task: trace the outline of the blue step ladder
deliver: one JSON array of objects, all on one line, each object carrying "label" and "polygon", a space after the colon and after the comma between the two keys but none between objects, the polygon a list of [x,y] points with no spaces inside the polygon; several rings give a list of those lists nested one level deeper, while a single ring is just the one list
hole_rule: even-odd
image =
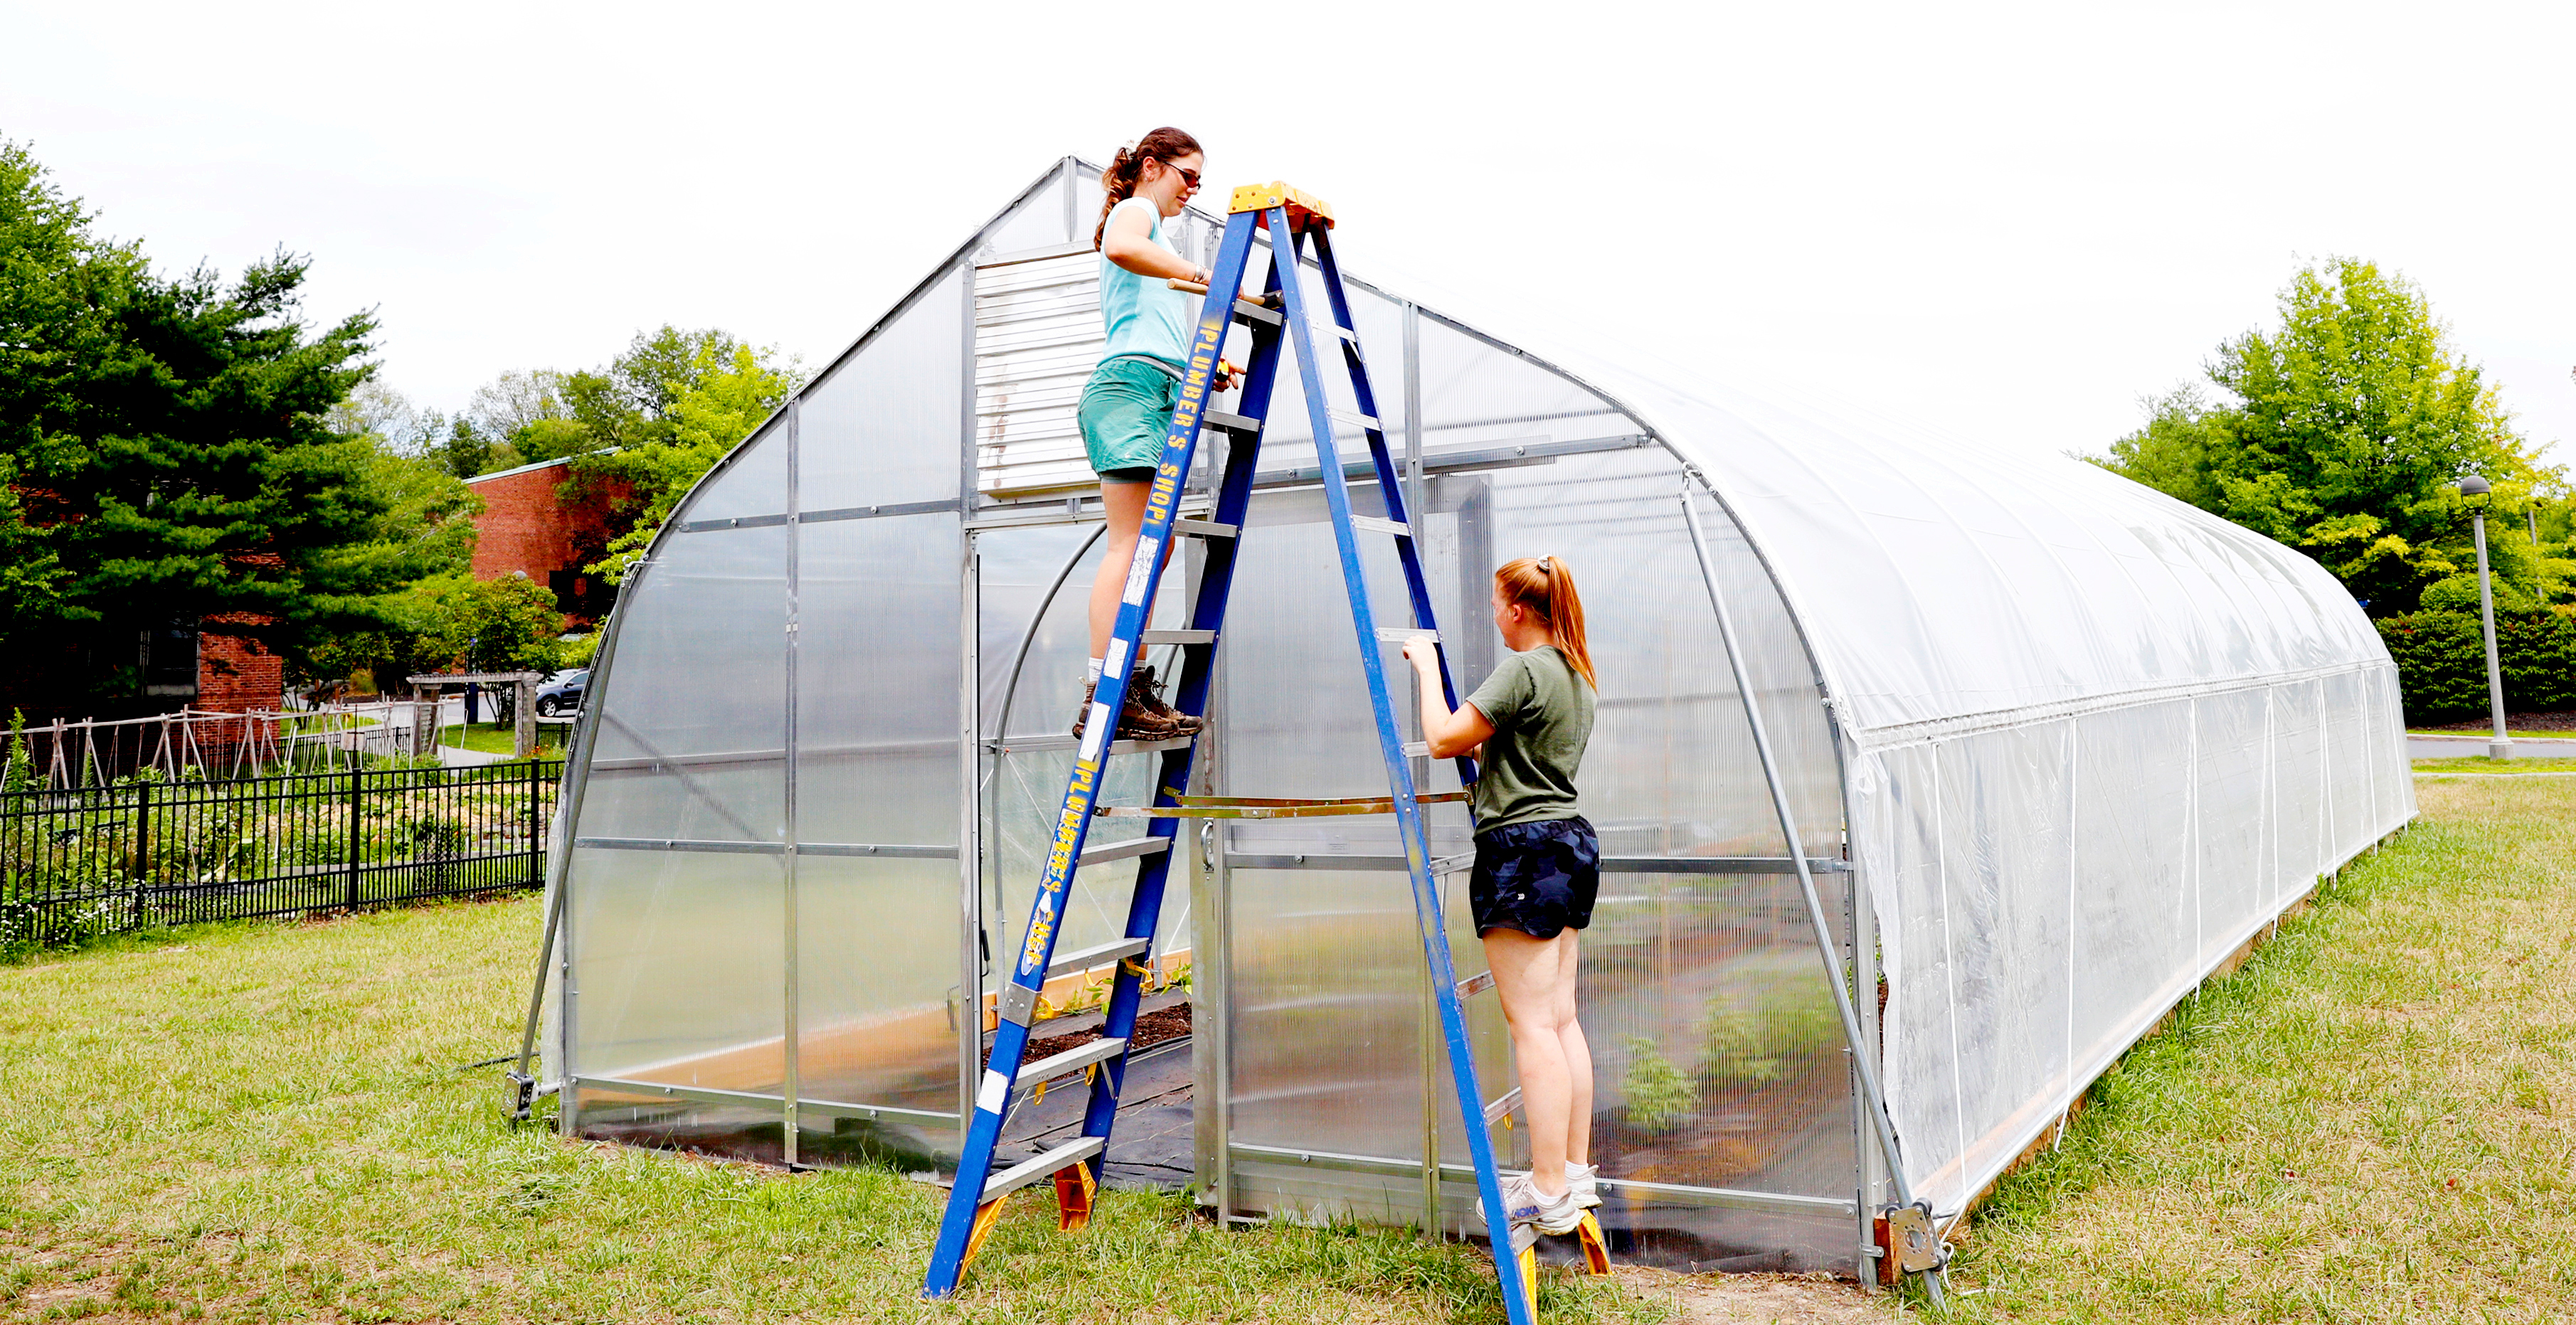
[{"label": "blue step ladder", "polygon": [[[1419,634],[1438,635],[1432,604],[1330,237],[1332,213],[1321,201],[1278,183],[1235,190],[1209,290],[1241,292],[1263,229],[1272,237],[1262,298],[1206,298],[1110,642],[1058,816],[1054,839],[1013,972],[998,1001],[996,1031],[923,1290],[930,1299],[952,1294],[1013,1190],[1052,1178],[1066,1232],[1088,1223],[1117,1111],[1128,1051],[1181,820],[1392,813],[1399,825],[1419,927],[1484,1211],[1503,1208],[1490,1127],[1517,1108],[1518,1090],[1488,1103],[1478,1084],[1462,1003],[1493,985],[1489,973],[1459,981],[1448,943],[1438,878],[1467,871],[1472,855],[1435,862],[1429,855],[1422,805],[1464,800],[1464,793],[1418,794],[1385,661],[1385,650]],[[1280,356],[1292,342],[1390,791],[1383,797],[1301,800],[1187,795],[1196,740],[1126,743],[1113,738],[1137,657],[1148,645],[1180,645],[1184,662],[1171,701],[1182,714],[1203,715]],[[1082,1136],[996,1174],[990,1170],[999,1135],[1016,1097],[1073,1070],[1090,1070],[1091,1087]],[[1021,1063],[1045,982],[1113,960],[1118,963],[1100,1039],[1033,1063]],[[1077,867],[1112,858],[1140,861],[1123,939],[1058,958],[1053,953]],[[1186,630],[1148,630],[1157,586],[1174,538],[1205,539],[1201,578]],[[1393,536],[1414,617],[1408,628],[1378,625],[1357,543],[1362,532]],[[1492,1243],[1503,1299],[1511,1325],[1532,1325],[1536,1235],[1522,1225]],[[1211,519],[1177,518],[1177,507],[1203,427],[1229,436]],[[1150,806],[1097,805],[1104,759],[1124,752],[1161,759]],[[1355,515],[1334,431],[1338,422],[1364,431],[1386,517]],[[1211,386],[1231,328],[1240,321],[1253,337],[1237,415],[1210,410]],[[1329,408],[1316,340],[1328,334],[1338,343],[1358,415]],[[1147,817],[1148,837],[1085,856],[1090,820],[1103,815]],[[1308,296],[1297,270],[1310,243],[1330,307],[1330,327],[1310,321]],[[1588,1270],[1609,1271],[1599,1224],[1587,1212],[1580,1234]],[[1443,646],[1439,671],[1445,698],[1458,703]],[[1456,760],[1463,783],[1477,777],[1473,760]]]}]

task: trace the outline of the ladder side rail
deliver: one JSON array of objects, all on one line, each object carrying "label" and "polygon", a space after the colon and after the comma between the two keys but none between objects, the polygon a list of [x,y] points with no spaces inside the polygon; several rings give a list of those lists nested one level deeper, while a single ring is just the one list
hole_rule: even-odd
[{"label": "ladder side rail", "polygon": [[[1233,575],[1248,522],[1260,443],[1265,435],[1280,359],[1287,351],[1286,341],[1277,325],[1257,322],[1252,326],[1253,348],[1244,376],[1238,414],[1253,421],[1260,431],[1231,440],[1211,519],[1238,529],[1236,538],[1211,540],[1200,589],[1189,624],[1192,629],[1218,631],[1220,648]],[[1215,649],[1186,651],[1172,701],[1181,712],[1204,716],[1214,674]],[[1275,265],[1264,282],[1265,295],[1275,294],[1279,288]],[[1186,786],[1168,777],[1159,785]],[[1238,217],[1256,218],[1258,213],[1236,213]]]},{"label": "ladder side rail", "polygon": [[[1104,1147],[1084,1161],[1097,1181],[1106,1167],[1106,1139],[1114,1128],[1130,1050],[1124,1048],[1093,1073],[1082,1134],[1103,1139]],[[1192,628],[1220,631],[1241,538],[1212,540],[1191,615]],[[1134,885],[1124,936],[1149,939],[1155,936],[1172,861],[1180,852],[1166,849],[1142,859]],[[1241,527],[1257,460],[1257,435],[1229,445],[1216,520]],[[1130,1040],[1143,990],[1144,962],[1120,962],[1104,1010],[1103,1039]],[[1245,417],[1262,419],[1275,378],[1279,338],[1257,332],[1245,382]],[[1202,713],[1217,644],[1183,647],[1182,682],[1174,695],[1184,712]],[[1150,799],[1155,806],[1174,807],[1187,787],[1199,744],[1195,741],[1162,755]],[[1229,220],[1229,232],[1238,220],[1246,234],[1241,240],[1229,233],[1221,250],[1220,266],[1239,243],[1248,256],[1234,268],[1236,287],[1212,281],[1208,304],[1230,303],[1219,292],[1239,288],[1242,266],[1248,264],[1252,215],[1237,214]],[[1201,357],[1213,368],[1233,319],[1229,306],[1215,343],[1194,358],[1191,381],[1197,381]],[[1176,816],[1150,819],[1148,834],[1173,839],[1183,824]],[[1163,476],[1171,476],[1172,450],[1167,446]]]},{"label": "ladder side rail", "polygon": [[[1417,628],[1436,630],[1436,616],[1420,561],[1421,531],[1405,501],[1399,471],[1386,442],[1374,390],[1328,230],[1317,230],[1313,236],[1323,283],[1337,325],[1352,335],[1340,338],[1342,355],[1351,377],[1356,403],[1362,416],[1379,420],[1381,428],[1366,430],[1388,518],[1404,524],[1413,534],[1398,537],[1398,551]],[[1443,638],[1434,644],[1444,701],[1453,712],[1460,705]],[[1472,756],[1462,754],[1454,760],[1462,785],[1472,785],[1478,778],[1478,765]],[[1471,603],[1463,606],[1472,615],[1476,605]]]},{"label": "ladder side rail", "polygon": [[[1335,441],[1298,269],[1303,243],[1283,240],[1291,233],[1285,207],[1268,212],[1284,304],[1286,331],[1293,341],[1364,673],[1408,866],[1417,918],[1431,972],[1463,1118],[1475,1120],[1484,1110],[1461,1004],[1455,994],[1456,974],[1447,941],[1445,917],[1430,871],[1425,826],[1390,696],[1383,654],[1352,518],[1348,485]],[[1534,1325],[1529,1284],[1523,1277],[1507,1224],[1494,1230],[1489,1219],[1491,1248],[1510,1325]],[[1488,1131],[1469,1122],[1465,1129],[1485,1211],[1496,1215],[1504,1210],[1492,1141]]]},{"label": "ladder side rail", "polygon": [[[1030,1032],[1030,1015],[1052,955],[1101,782],[1101,775],[1151,608],[1181,488],[1203,420],[1202,412],[1220,345],[1233,317],[1231,300],[1205,300],[1180,398],[1170,427],[1092,708],[1056,820],[1056,835],[1036,894],[1012,979],[1002,991],[996,1037],[978,1087],[958,1169],[925,1280],[924,1296],[938,1298],[953,1292],[968,1255],[976,1212]],[[1250,245],[1250,228],[1230,229],[1215,275],[1239,288]]]}]

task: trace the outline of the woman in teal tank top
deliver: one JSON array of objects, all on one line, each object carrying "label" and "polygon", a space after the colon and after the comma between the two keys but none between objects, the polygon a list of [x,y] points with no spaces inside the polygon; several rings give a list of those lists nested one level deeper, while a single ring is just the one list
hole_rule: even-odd
[{"label": "woman in teal tank top", "polygon": [[[1187,343],[1194,320],[1190,295],[1168,284],[1174,278],[1205,285],[1210,271],[1176,252],[1164,235],[1163,222],[1178,216],[1198,189],[1205,155],[1194,137],[1166,126],[1121,149],[1101,178],[1106,195],[1094,242],[1101,254],[1099,296],[1107,332],[1107,350],[1081,396],[1077,416],[1090,464],[1101,480],[1107,527],[1105,552],[1092,587],[1089,606],[1090,680],[1095,689],[1140,534],[1145,507],[1188,360]],[[1197,731],[1202,720],[1176,713],[1160,699],[1152,668],[1137,668],[1114,735],[1123,739],[1161,739]],[[1073,729],[1078,736],[1087,722],[1092,693],[1087,689]]]}]

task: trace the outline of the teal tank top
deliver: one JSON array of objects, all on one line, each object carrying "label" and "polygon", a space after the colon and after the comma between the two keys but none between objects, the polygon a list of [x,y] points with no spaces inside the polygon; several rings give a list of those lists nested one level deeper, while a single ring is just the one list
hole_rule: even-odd
[{"label": "teal tank top", "polygon": [[[1169,287],[1164,278],[1142,276],[1117,265],[1104,255],[1099,260],[1099,298],[1108,336],[1103,360],[1124,356],[1145,356],[1159,361],[1178,372],[1188,363],[1189,294]],[[1161,219],[1151,200],[1129,199],[1118,208],[1143,207],[1149,219],[1149,236],[1155,244],[1175,252],[1164,236]]]}]

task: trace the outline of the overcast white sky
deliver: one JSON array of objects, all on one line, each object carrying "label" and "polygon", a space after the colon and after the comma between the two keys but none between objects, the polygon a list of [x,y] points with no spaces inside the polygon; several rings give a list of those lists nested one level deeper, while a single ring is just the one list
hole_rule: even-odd
[{"label": "overcast white sky", "polygon": [[60,182],[169,269],[208,260],[229,271],[281,244],[314,258],[308,308],[317,320],[378,307],[384,381],[445,410],[502,369],[600,364],[650,324],[714,325],[824,361],[1058,155],[1105,153],[1156,123],[1180,123],[1210,145],[1212,185],[1282,177],[1334,201],[1351,270],[1439,305],[1601,351],[1630,343],[1723,380],[1804,381],[1944,431],[2035,451],[2098,450],[2138,421],[2137,398],[2191,376],[2217,341],[2269,319],[2274,295],[2303,258],[2358,254],[2415,278],[2536,441],[2576,437],[2576,218],[2570,215],[2576,6],[2553,4],[1367,5],[72,5],[0,0],[0,135],[30,144]]}]

